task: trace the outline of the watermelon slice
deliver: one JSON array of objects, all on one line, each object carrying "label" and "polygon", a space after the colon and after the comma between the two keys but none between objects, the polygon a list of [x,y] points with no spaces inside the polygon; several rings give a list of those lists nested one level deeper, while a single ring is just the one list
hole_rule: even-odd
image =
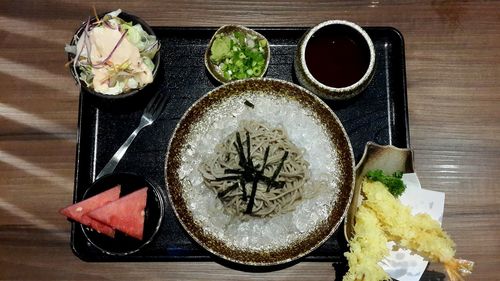
[{"label": "watermelon slice", "polygon": [[120,195],[121,187],[122,186],[118,185],[117,186],[84,200],[59,210],[59,213],[67,217],[84,225],[86,225],[99,232],[111,237],[114,237],[115,232],[110,226],[106,225],[101,222],[91,218],[87,214],[90,212],[118,199]]},{"label": "watermelon slice", "polygon": [[128,235],[137,239],[142,240],[143,236],[144,222],[144,212],[147,201],[147,187],[144,187],[117,200],[103,206],[88,213],[88,216]]}]

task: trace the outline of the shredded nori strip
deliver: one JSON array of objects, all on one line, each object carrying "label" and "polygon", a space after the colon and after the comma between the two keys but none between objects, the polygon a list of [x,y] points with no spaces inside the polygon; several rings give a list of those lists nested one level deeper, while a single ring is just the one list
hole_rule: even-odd
[{"label": "shredded nori strip", "polygon": [[244,170],[236,169],[225,169],[224,172],[226,174],[239,174],[243,172],[244,172]]},{"label": "shredded nori strip", "polygon": [[237,144],[235,145],[236,147],[240,158],[239,161],[240,167],[241,165],[245,169],[246,163],[245,157],[242,144],[241,139],[239,132],[236,132],[236,138]]},{"label": "shredded nori strip", "polygon": [[248,204],[247,203],[247,208],[245,212],[247,214],[251,214],[253,208],[255,196],[256,194],[258,179],[259,181],[258,176],[255,176],[253,180],[251,193]]},{"label": "shredded nori strip", "polygon": [[232,176],[228,176],[217,178],[216,178],[213,180],[211,181],[217,181],[232,180],[239,180],[240,178],[240,176],[234,175],[230,175]]},{"label": "shredded nori strip", "polygon": [[269,192],[271,188],[272,184],[273,181],[274,183],[276,179],[281,171],[282,168],[288,156],[288,151],[285,151],[285,152],[278,167],[275,171],[272,177],[271,178],[271,184],[268,183],[268,188],[267,186],[266,192]]},{"label": "shredded nori strip", "polygon": [[261,173],[263,173],[266,165],[267,165],[267,161],[270,149],[270,148],[271,147],[267,146],[264,154],[263,165],[262,163]]},{"label": "shredded nori strip", "polygon": [[249,132],[247,130],[246,133],[247,149],[247,165],[253,169],[254,168],[253,161],[252,161],[250,153],[251,147]]},{"label": "shredded nori strip", "polygon": [[244,177],[242,176],[240,176],[240,183],[242,190],[242,197],[243,201],[247,202],[247,197],[246,186],[245,188],[246,184],[246,181]]},{"label": "shredded nori strip", "polygon": [[252,212],[253,207],[256,194],[257,186],[259,179],[262,175],[266,166],[270,148],[268,146],[265,151],[264,155],[263,164],[261,168],[256,174],[253,180],[252,189],[250,197],[249,202],[247,205],[247,208],[245,212],[247,214],[251,214]]},{"label": "shredded nori strip", "polygon": [[216,195],[220,198],[224,197],[228,193],[237,188],[238,188],[238,183],[236,183],[232,185],[225,190],[217,194],[219,195]]},{"label": "shredded nori strip", "polygon": [[245,100],[244,103],[245,105],[251,108],[254,108],[254,104],[247,100]]}]

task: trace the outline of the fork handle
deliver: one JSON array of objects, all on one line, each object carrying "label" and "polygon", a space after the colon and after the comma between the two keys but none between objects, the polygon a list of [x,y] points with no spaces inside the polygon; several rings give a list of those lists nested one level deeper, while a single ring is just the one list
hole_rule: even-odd
[{"label": "fork handle", "polygon": [[141,124],[141,126],[138,126],[130,135],[127,139],[108,162],[98,175],[97,174],[96,180],[101,177],[105,175],[113,172],[123,156],[135,138],[138,134],[145,126]]}]

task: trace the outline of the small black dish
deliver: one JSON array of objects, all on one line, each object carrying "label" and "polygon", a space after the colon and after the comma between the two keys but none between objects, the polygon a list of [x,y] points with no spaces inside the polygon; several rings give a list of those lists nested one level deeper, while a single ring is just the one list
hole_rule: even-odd
[{"label": "small black dish", "polygon": [[147,202],[145,210],[144,233],[143,240],[138,240],[117,231],[114,238],[101,234],[84,225],[80,225],[85,236],[92,245],[103,253],[110,255],[115,255],[120,256],[132,254],[142,249],[153,240],[161,225],[164,215],[165,204],[163,192],[158,187],[142,176],[130,173],[114,173],[102,177],[92,184],[85,193],[82,200],[114,187],[120,183],[121,189],[120,197],[126,195],[146,186],[148,187],[148,191]]},{"label": "small black dish", "polygon": [[[153,78],[153,82],[148,84],[141,88],[136,89],[116,95],[108,95],[97,92],[92,89],[79,81],[80,70],[77,67],[76,71],[70,66],[70,72],[75,81],[80,84],[83,91],[88,93],[98,98],[103,98],[107,100],[115,100],[124,99],[133,96],[139,92],[150,88],[153,83],[155,82],[160,63],[160,57],[161,47],[152,60],[155,66],[152,72]],[[142,27],[148,34],[156,36],[158,41],[158,38],[152,28],[145,21],[140,18],[136,16],[122,11],[118,16],[120,18],[127,22],[131,22],[135,24],[140,24]],[[84,30],[87,23],[85,20],[75,33],[79,37],[81,36]],[[76,56],[68,52],[68,61],[70,61]],[[89,23],[92,23],[97,21],[96,17],[91,17]],[[74,35],[69,45],[76,44]],[[97,16],[101,18],[110,12],[106,12]]]}]

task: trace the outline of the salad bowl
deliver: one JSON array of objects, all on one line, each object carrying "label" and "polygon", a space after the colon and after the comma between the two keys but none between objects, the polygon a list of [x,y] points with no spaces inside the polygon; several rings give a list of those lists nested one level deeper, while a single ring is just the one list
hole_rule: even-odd
[{"label": "salad bowl", "polygon": [[[137,94],[152,84],[158,72],[160,64],[160,44],[152,28],[142,19],[134,15],[118,10],[95,16],[82,23],[75,33],[71,41],[65,48],[68,55],[68,63],[71,74],[83,91],[95,97],[114,100],[127,98]],[[102,26],[106,28],[119,30],[122,34],[117,43],[111,40],[107,41],[107,36],[101,36],[100,47],[105,46],[111,50],[102,61],[93,62],[86,54],[89,50],[92,55],[93,40],[81,40],[83,36],[89,38],[89,33],[93,28]],[[131,73],[133,57],[128,58],[120,64],[115,64],[111,61],[115,56],[119,56],[117,49],[121,45],[137,47],[140,58],[138,63],[142,68]],[[95,89],[93,81],[97,72],[104,68],[109,72],[100,80],[108,79],[106,89]],[[138,79],[146,76],[138,75],[139,70],[149,68],[145,79]],[[128,49],[124,53],[131,53]]]}]

